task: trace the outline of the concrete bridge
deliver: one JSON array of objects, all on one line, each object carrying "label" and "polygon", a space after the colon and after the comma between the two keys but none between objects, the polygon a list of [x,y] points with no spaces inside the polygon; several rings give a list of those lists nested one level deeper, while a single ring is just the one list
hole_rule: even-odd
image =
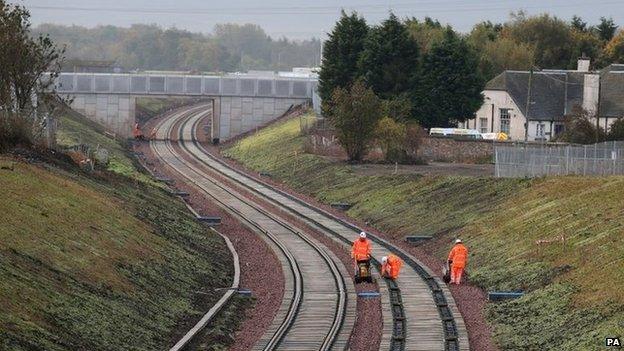
[{"label": "concrete bridge", "polygon": [[305,103],[311,103],[315,100],[316,78],[302,78],[232,74],[220,76],[192,75],[135,74],[62,73],[58,80],[58,91],[63,95],[73,97],[72,108],[121,136],[130,137],[135,118],[136,99],[140,97],[204,97],[213,101],[213,115],[211,136],[213,141],[226,140],[253,129],[282,115],[290,106]]}]

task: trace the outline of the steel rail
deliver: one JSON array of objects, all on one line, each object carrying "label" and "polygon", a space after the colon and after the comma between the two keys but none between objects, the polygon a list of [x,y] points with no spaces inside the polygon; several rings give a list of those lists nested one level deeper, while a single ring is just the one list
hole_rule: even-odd
[{"label": "steel rail", "polygon": [[[324,338],[320,350],[329,350],[340,331],[345,314],[347,302],[346,290],[344,278],[340,272],[335,262],[320,246],[288,223],[273,215],[273,214],[257,205],[253,205],[254,208],[266,216],[271,218],[285,228],[297,235],[313,248],[323,259],[331,269],[333,278],[339,294],[339,297],[336,304],[336,314],[333,321],[332,326],[329,332]],[[194,157],[188,148],[184,136],[177,141],[190,157]],[[191,127],[193,143],[195,141],[195,131],[200,121],[198,117]],[[214,183],[234,196],[234,194],[218,181]],[[186,122],[180,126],[180,132],[184,129]],[[246,199],[238,197],[242,202]]]},{"label": "steel rail", "polygon": [[[202,156],[206,156],[223,167],[268,189],[299,204],[356,232],[363,231],[359,227],[325,210],[310,204],[258,178],[245,173],[231,166],[213,155],[203,146],[199,143],[194,128],[193,133],[193,144],[203,155],[194,154],[195,158],[208,167],[215,169],[215,171],[274,204],[309,221],[331,233],[342,240],[346,239],[333,229],[306,214],[287,206],[249,184],[223,172],[208,163]],[[446,295],[433,275],[410,255],[402,249],[382,238],[369,234],[370,239],[393,252],[403,259],[406,264],[414,269],[419,276],[425,281],[431,293],[440,317],[440,321],[444,336],[444,351],[451,351],[460,350],[459,334],[455,317],[451,310]],[[393,320],[395,324],[393,328],[393,336],[390,350],[400,350],[405,348],[405,313],[402,309],[401,292],[395,281],[387,280],[393,307]],[[469,349],[467,345],[462,349]]]},{"label": "steel rail", "polygon": [[[329,331],[324,337],[319,350],[329,350],[339,332],[345,315],[346,305],[346,290],[344,280],[332,258],[314,242],[286,223],[276,218],[265,210],[236,194],[192,165],[185,164],[195,173],[227,193],[246,203],[264,216],[272,219],[276,223],[289,230],[305,241],[309,245],[322,257],[332,273],[338,292],[338,297],[336,304],[334,320]],[[293,271],[299,272],[299,289],[295,289],[298,296],[294,298],[291,307],[296,305],[296,309],[290,308],[288,313],[263,350],[272,350],[277,348],[296,319],[298,310],[300,306],[305,289],[302,289],[303,279],[295,258],[283,244],[268,231],[264,230],[255,221],[220,199],[209,193],[205,187],[190,176],[172,166],[176,171],[207,193],[221,205],[267,236],[289,257],[289,261]],[[172,148],[170,138],[173,126],[181,120],[186,118],[179,128],[179,134],[178,139],[183,150],[185,150],[184,145],[183,129],[193,116],[199,117],[203,113],[191,114],[181,114],[168,123],[166,133],[166,145],[168,152],[181,162],[185,162],[181,156]],[[164,160],[164,155],[154,148],[159,157]],[[200,118],[196,118],[195,128]],[[163,128],[161,123],[159,129]]]}]

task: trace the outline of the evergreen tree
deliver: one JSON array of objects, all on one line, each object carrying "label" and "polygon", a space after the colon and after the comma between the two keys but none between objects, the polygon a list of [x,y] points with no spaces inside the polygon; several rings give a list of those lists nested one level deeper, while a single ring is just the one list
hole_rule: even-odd
[{"label": "evergreen tree", "polygon": [[597,30],[600,38],[604,41],[610,41],[614,36],[618,27],[614,22],[612,18],[608,19],[602,16],[600,19],[601,23],[596,26],[596,30]]},{"label": "evergreen tree", "polygon": [[389,18],[379,26],[372,29],[366,41],[364,50],[359,63],[361,73],[367,83],[380,98],[389,99],[413,90],[418,75],[419,57],[418,43],[411,37],[405,25],[399,21],[397,17],[391,13]]},{"label": "evergreen tree", "polygon": [[365,20],[355,12],[349,15],[342,11],[341,17],[332,31],[329,35],[329,39],[324,43],[323,52],[323,58],[319,75],[319,94],[324,104],[324,112],[328,112],[328,104],[331,100],[334,89],[342,87],[348,87],[358,78],[358,72],[357,63],[364,46],[364,42],[369,30]]},{"label": "evergreen tree", "polygon": [[582,18],[576,15],[574,15],[570,23],[573,29],[574,29],[580,32],[584,32],[587,31],[587,22],[583,21]]},{"label": "evergreen tree", "polygon": [[431,50],[423,59],[422,73],[417,96],[418,100],[416,107],[418,120],[423,127],[448,127],[458,121],[462,121],[474,117],[474,113],[483,104],[483,97],[481,93],[484,86],[484,80],[478,70],[478,58],[476,54],[463,39],[459,38],[451,29],[446,31],[444,39],[433,46]]}]

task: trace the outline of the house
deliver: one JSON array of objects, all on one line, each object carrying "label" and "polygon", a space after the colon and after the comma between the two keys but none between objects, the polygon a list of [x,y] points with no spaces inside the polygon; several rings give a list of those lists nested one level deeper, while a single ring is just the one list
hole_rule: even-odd
[{"label": "house", "polygon": [[[589,71],[590,59],[580,58],[577,70],[509,71],[503,72],[488,82],[483,92],[484,98],[483,104],[472,119],[462,123],[460,127],[476,129],[482,133],[495,132],[504,132],[513,140],[548,141],[564,130],[564,118],[583,108],[591,115],[599,115],[599,125],[606,130],[617,118],[624,117],[624,65],[613,64],[600,71]],[[528,118],[528,130],[524,127]]]}]

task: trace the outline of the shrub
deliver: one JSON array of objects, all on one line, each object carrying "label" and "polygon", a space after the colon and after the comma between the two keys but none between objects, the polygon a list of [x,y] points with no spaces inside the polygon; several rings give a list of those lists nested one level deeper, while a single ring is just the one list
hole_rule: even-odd
[{"label": "shrub", "polygon": [[28,120],[13,114],[3,113],[0,116],[0,152],[6,151],[16,146],[32,146],[34,137],[32,132],[34,130]]},{"label": "shrub", "polygon": [[603,130],[597,127],[594,121],[596,118],[584,109],[576,109],[572,115],[566,117],[564,121],[565,125],[565,130],[557,139],[557,141],[563,141],[571,143],[584,144],[590,144],[600,142],[605,140],[606,136]]},{"label": "shrub", "polygon": [[617,120],[611,125],[610,130],[608,134],[608,140],[613,141],[620,140],[624,140],[624,118],[620,118]]},{"label": "shrub", "polygon": [[391,162],[397,162],[401,161],[401,155],[403,154],[406,136],[406,129],[405,125],[396,121],[389,117],[384,117],[379,122],[377,126],[376,135],[377,141],[383,152],[385,160]]},{"label": "shrub", "polygon": [[369,146],[369,142],[373,139],[381,111],[381,104],[380,100],[371,89],[366,86],[362,81],[358,81],[349,89],[338,88],[333,92],[330,120],[337,133],[338,140],[347,152],[350,161],[361,161],[366,154]]}]

